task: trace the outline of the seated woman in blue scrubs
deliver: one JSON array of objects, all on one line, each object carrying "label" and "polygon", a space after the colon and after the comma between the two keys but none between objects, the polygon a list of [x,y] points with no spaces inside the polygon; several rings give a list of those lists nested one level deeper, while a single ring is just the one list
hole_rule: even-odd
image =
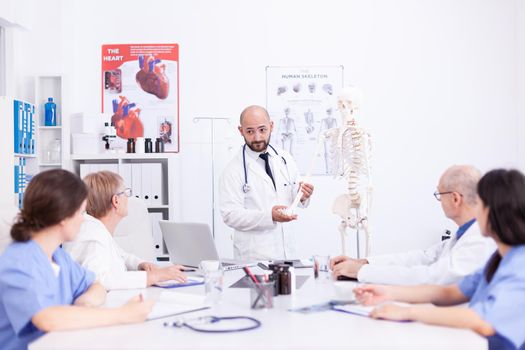
[{"label": "seated woman in blue scrubs", "polygon": [[34,177],[27,187],[24,197],[24,206],[11,229],[12,242],[0,257],[0,348],[5,349],[26,349],[29,343],[49,331],[66,330],[144,321],[152,306],[152,302],[136,297],[120,308],[108,309],[94,308],[105,301],[106,292],[100,284],[94,281],[94,274],[84,269],[75,262],[70,257],[60,246],[63,242],[74,239],[82,222],[86,205],[87,189],[83,182],[75,175],[67,171],[57,169],[40,173]]},{"label": "seated woman in blue scrubs", "polygon": [[[497,245],[497,249],[484,268],[466,277],[456,284],[446,286],[424,285],[409,287],[373,285],[366,285],[355,289],[357,300],[366,305],[381,304],[370,313],[372,318],[419,321],[431,324],[470,329],[489,338],[489,349],[525,349],[525,176],[517,170],[505,170],[501,169],[488,172],[478,183],[478,194],[481,201],[478,205],[477,221],[484,235],[492,237]],[[456,305],[469,302],[469,307],[400,306],[383,302],[393,300],[414,303],[431,303],[441,306]]]}]

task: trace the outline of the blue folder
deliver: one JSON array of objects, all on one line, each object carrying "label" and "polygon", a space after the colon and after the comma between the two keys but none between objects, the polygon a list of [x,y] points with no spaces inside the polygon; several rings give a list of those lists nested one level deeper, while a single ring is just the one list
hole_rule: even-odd
[{"label": "blue folder", "polygon": [[158,284],[154,284],[153,286],[161,288],[177,288],[186,287],[205,284],[203,278],[201,278],[189,277],[187,282],[186,283],[182,283],[178,282],[170,283],[162,282]]}]

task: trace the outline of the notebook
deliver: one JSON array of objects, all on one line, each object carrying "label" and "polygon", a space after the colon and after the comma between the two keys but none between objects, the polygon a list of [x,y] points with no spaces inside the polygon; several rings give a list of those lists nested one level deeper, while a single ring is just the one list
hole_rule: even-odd
[{"label": "notebook", "polygon": [[205,296],[198,294],[191,294],[165,291],[160,294],[158,301],[154,305],[152,310],[146,320],[154,320],[167,317],[203,310],[209,308],[205,303]]}]

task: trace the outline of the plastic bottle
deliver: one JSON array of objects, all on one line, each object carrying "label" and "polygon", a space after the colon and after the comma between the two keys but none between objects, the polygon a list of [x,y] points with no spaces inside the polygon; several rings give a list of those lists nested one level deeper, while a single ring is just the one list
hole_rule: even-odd
[{"label": "plastic bottle", "polygon": [[48,97],[48,101],[45,105],[45,126],[56,126],[56,105],[53,101],[53,97]]}]

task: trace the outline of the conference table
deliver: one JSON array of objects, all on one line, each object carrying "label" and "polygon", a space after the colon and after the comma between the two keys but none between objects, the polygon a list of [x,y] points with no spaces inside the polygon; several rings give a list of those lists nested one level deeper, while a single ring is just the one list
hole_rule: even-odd
[{"label": "conference table", "polygon": [[[296,275],[309,276],[305,283],[291,295],[280,295],[274,298],[274,307],[270,309],[251,310],[250,305],[250,290],[243,288],[227,288],[245,275],[242,270],[226,271],[224,275],[224,289],[220,302],[208,309],[137,324],[103,327],[74,331],[52,332],[46,334],[29,345],[29,350],[118,349],[379,349],[442,349],[475,350],[488,348],[486,339],[471,331],[444,327],[426,325],[415,322],[398,322],[372,319],[367,317],[330,310],[315,312],[306,314],[289,311],[289,309],[324,303],[336,299],[333,280],[322,283],[315,280],[311,269],[296,269]],[[254,330],[232,333],[200,333],[187,328],[165,327],[164,323],[183,318],[187,319],[210,315],[221,317],[236,316],[249,316],[261,321],[261,326]],[[136,290],[113,291],[108,294],[108,298],[114,302],[118,299],[122,305],[132,296],[141,293],[147,298],[158,298],[163,293],[175,293],[204,294],[204,285],[198,285],[184,288],[168,289],[154,287]],[[260,273],[257,267],[253,267],[254,273]],[[223,327],[229,327],[226,321]]]}]

